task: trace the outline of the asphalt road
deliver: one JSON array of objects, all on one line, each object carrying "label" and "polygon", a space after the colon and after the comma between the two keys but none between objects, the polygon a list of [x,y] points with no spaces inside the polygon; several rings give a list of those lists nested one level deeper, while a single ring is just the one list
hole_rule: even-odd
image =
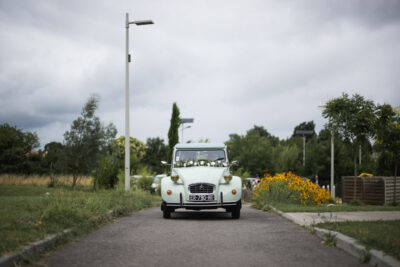
[{"label": "asphalt road", "polygon": [[301,227],[290,222],[276,214],[259,211],[244,205],[240,220],[232,220],[229,213],[210,211],[187,211],[183,210],[172,214],[172,219],[166,220],[162,218],[161,210],[157,208],[143,210],[128,217],[120,218],[113,223],[107,225],[76,242],[64,246],[43,260],[49,266],[341,266],[359,266],[358,260],[340,249],[323,245],[320,239]]}]

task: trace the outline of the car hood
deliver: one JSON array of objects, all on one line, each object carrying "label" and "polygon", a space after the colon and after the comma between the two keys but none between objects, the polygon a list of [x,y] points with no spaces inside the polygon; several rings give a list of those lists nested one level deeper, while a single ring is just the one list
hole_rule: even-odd
[{"label": "car hood", "polygon": [[183,183],[188,185],[194,183],[205,183],[218,184],[218,183],[222,177],[224,172],[228,170],[228,168],[226,167],[213,167],[203,166],[200,166],[196,167],[192,167],[174,168],[174,170],[179,176]]}]

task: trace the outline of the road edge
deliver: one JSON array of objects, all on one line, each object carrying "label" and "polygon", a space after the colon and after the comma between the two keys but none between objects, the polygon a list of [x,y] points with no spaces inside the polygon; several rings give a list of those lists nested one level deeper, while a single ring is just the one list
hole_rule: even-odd
[{"label": "road edge", "polygon": [[[66,229],[61,232],[47,237],[41,240],[30,243],[24,247],[21,251],[4,255],[0,257],[0,267],[16,266],[20,263],[24,261],[39,255],[45,251],[50,249],[56,246],[58,240],[74,233],[74,229]],[[97,220],[100,221],[110,220],[114,218],[118,217],[118,211],[111,210],[104,215],[97,217]]]},{"label": "road edge", "polygon": [[312,226],[305,226],[304,222],[292,216],[277,209],[272,206],[269,206],[270,209],[281,216],[292,222],[304,227],[314,233],[320,238],[325,241],[328,241],[334,239],[335,246],[356,257],[362,262],[366,262],[373,266],[392,267],[400,267],[400,261],[391,256],[387,255],[383,252],[378,250],[372,249],[368,249],[364,246],[360,244],[354,239],[341,233]]}]

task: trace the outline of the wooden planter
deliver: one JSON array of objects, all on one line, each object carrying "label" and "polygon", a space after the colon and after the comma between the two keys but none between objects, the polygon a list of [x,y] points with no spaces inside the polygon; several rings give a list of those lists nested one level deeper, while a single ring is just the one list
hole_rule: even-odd
[{"label": "wooden planter", "polygon": [[381,205],[391,204],[395,202],[398,203],[400,202],[400,177],[395,178],[393,177],[364,177],[346,176],[342,176],[342,188],[343,202],[348,202],[354,199],[360,200],[366,204]]}]

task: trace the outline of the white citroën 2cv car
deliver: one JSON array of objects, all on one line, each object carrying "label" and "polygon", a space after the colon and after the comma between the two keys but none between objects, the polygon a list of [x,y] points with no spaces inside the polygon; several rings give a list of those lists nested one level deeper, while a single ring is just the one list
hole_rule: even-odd
[{"label": "white citro\u00ebn 2cv car", "polygon": [[[194,210],[223,208],[228,212],[232,212],[232,218],[236,219],[240,218],[242,187],[241,177],[233,176],[230,171],[230,167],[238,163],[235,161],[229,163],[227,153],[227,147],[223,144],[201,143],[188,143],[186,144],[177,144],[174,148],[171,164],[171,172],[169,176],[163,178],[161,182],[161,191],[162,201],[161,208],[164,218],[170,218],[172,212],[179,208],[190,209]],[[166,162],[162,161],[162,165],[170,165]]]}]

